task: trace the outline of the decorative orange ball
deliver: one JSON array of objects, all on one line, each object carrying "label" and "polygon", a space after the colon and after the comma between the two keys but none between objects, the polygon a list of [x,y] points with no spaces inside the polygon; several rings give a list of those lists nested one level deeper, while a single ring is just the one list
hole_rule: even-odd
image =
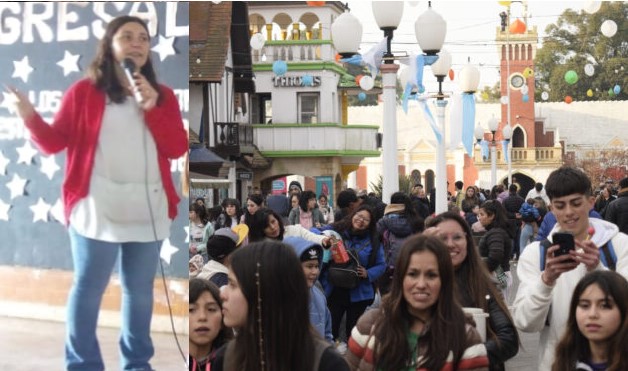
[{"label": "decorative orange ball", "polygon": [[565,103],[569,104],[573,102],[573,98],[570,96],[566,96],[564,99]]},{"label": "decorative orange ball", "polygon": [[525,23],[519,19],[518,19],[511,23],[511,24],[509,28],[510,33],[517,34],[522,34],[526,32],[527,27]]},{"label": "decorative orange ball", "polygon": [[362,80],[363,75],[359,74],[361,75],[357,75],[355,79],[356,84],[359,85],[360,83],[361,78]]},{"label": "decorative orange ball", "polygon": [[448,74],[451,81],[455,80],[454,79],[454,76],[455,74],[453,69],[450,69]]},{"label": "decorative orange ball", "polygon": [[337,53],[335,56],[335,61],[338,63],[340,63],[340,59],[343,57],[341,55]]}]

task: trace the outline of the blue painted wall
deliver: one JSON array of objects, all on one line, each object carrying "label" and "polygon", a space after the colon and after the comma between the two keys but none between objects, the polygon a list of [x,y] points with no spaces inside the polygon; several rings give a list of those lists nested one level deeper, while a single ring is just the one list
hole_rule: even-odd
[{"label": "blue painted wall", "polygon": [[[29,160],[19,153],[28,147],[37,148],[28,139],[28,133],[21,122],[11,110],[3,84],[10,85],[28,93],[38,112],[46,119],[52,118],[57,109],[64,90],[83,76],[96,51],[96,46],[108,20],[119,15],[133,14],[149,20],[151,35],[152,60],[157,72],[158,80],[174,89],[178,97],[184,119],[187,123],[188,111],[188,44],[189,6],[188,2],[154,3],[146,2],[124,3],[32,3],[0,2],[0,91],[5,91],[0,97],[0,265],[24,266],[37,268],[71,270],[72,265],[68,234],[65,226],[54,217],[54,208],[41,220],[37,220],[32,206],[43,202],[52,207],[60,201],[65,162],[65,152],[54,155],[54,160],[60,169],[48,175],[42,171],[42,162],[52,160],[38,151]],[[167,276],[188,278],[187,234],[185,229],[188,225],[188,200],[183,198],[179,205],[179,215],[172,225],[170,243],[180,250],[172,256],[170,265],[164,264]],[[180,173],[183,161],[172,161],[172,175],[176,185],[180,184]],[[16,179],[27,180],[22,192],[12,193],[9,187]]]}]

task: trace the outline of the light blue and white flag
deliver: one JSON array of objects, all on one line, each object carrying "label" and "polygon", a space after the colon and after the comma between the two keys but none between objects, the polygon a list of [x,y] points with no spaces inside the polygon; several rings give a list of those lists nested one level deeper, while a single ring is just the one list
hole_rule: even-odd
[{"label": "light blue and white flag", "polygon": [[463,105],[463,111],[462,142],[465,149],[467,153],[470,157],[473,157],[474,127],[475,119],[475,97],[473,93],[462,93]]},{"label": "light blue and white flag", "polygon": [[385,38],[378,43],[370,49],[365,53],[363,54],[362,59],[363,63],[368,66],[371,72],[372,79],[375,79],[383,60],[383,56],[387,49],[387,39]]}]

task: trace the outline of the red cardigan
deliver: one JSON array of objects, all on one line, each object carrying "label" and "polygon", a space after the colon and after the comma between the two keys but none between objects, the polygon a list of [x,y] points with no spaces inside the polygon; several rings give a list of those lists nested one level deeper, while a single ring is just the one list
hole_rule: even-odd
[{"label": "red cardigan", "polygon": [[[79,200],[87,196],[89,189],[96,150],[106,102],[106,94],[96,88],[90,80],[82,79],[71,86],[64,95],[60,107],[51,125],[45,122],[37,113],[24,122],[31,134],[31,138],[43,153],[52,154],[67,149],[67,155],[62,194],[67,225],[73,208]],[[177,99],[172,90],[161,84],[161,104],[144,113],[144,119],[156,143],[159,165],[162,181],[168,201],[168,213],[171,220],[176,217],[179,198],[172,179],[169,160],[181,157],[188,149],[187,135],[184,128]]]}]

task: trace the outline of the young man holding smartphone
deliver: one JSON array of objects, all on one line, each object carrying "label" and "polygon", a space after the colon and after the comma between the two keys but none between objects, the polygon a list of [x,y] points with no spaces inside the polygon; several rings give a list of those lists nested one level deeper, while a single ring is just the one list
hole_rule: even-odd
[{"label": "young man holding smartphone", "polygon": [[[548,237],[550,243],[547,249],[541,247],[539,242],[534,242],[527,246],[519,259],[517,274],[520,282],[514,303],[514,311],[513,316],[516,328],[525,332],[540,332],[538,370],[550,371],[554,358],[555,346],[563,333],[569,312],[569,305],[574,287],[583,276],[590,271],[609,269],[601,262],[602,248],[611,245],[615,255],[616,271],[628,279],[628,236],[620,232],[614,224],[599,219],[589,218],[589,212],[594,203],[590,181],[584,172],[575,168],[564,166],[551,173],[546,182],[546,191],[550,201],[550,208],[558,220]],[[553,236],[556,232],[573,234],[575,247],[566,254],[555,254],[561,246],[552,242]],[[545,265],[541,268],[543,252]]]}]

